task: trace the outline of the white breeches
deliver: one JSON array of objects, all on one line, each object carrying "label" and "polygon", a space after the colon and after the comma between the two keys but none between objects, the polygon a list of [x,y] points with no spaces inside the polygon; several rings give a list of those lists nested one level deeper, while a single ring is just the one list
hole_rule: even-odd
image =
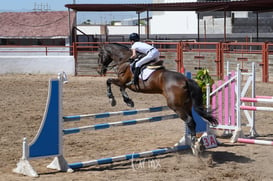
[{"label": "white breeches", "polygon": [[136,63],[135,67],[141,67],[142,65],[147,63],[155,59],[159,59],[160,54],[158,50],[156,49],[151,50],[145,57],[144,57],[138,61]]}]

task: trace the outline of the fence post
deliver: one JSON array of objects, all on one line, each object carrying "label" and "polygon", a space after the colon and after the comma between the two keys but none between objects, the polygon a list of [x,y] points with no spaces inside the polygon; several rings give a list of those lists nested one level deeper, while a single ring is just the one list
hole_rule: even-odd
[{"label": "fence post", "polygon": [[217,43],[216,47],[216,51],[217,57],[215,61],[216,63],[217,71],[216,69],[217,73],[218,79],[223,79],[224,77],[224,60],[223,56],[224,52],[223,44],[224,43],[221,42]]},{"label": "fence post", "polygon": [[184,65],[183,60],[183,44],[181,40],[179,43],[178,41],[177,48],[177,71],[183,74],[185,73]]},{"label": "fence post", "polygon": [[268,69],[269,64],[268,61],[268,57],[269,59],[268,52],[268,43],[266,42],[264,42],[262,46],[262,63],[263,61],[262,66],[263,66],[262,69],[263,70],[262,73],[262,82],[268,82],[269,77],[268,72],[269,74]]},{"label": "fence post", "polygon": [[73,54],[75,62],[75,75],[76,77],[78,73],[77,70],[77,64],[78,66],[77,57],[77,42],[73,42]]}]

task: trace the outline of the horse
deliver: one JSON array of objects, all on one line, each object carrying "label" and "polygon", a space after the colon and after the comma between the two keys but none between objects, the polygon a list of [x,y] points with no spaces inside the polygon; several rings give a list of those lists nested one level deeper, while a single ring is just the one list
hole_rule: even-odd
[{"label": "horse", "polygon": [[212,115],[212,111],[204,107],[202,99],[202,90],[195,81],[178,72],[168,70],[164,67],[156,70],[152,73],[148,79],[144,81],[140,79],[138,86],[134,85],[128,85],[127,83],[132,79],[133,75],[130,66],[130,61],[129,59],[132,54],[130,48],[124,45],[116,43],[111,43],[107,44],[103,44],[99,47],[98,62],[98,72],[101,76],[105,76],[108,70],[115,68],[117,78],[108,78],[106,82],[107,88],[107,95],[112,106],[116,106],[116,101],[111,89],[111,85],[113,84],[119,87],[124,101],[129,107],[134,107],[134,103],[125,90],[127,88],[134,92],[152,94],[160,94],[165,97],[168,107],[174,111],[187,125],[191,133],[191,147],[194,154],[195,154],[201,151],[197,149],[196,127],[196,123],[193,118],[192,113],[192,106],[199,115],[207,120],[211,125],[217,125],[217,119]]}]

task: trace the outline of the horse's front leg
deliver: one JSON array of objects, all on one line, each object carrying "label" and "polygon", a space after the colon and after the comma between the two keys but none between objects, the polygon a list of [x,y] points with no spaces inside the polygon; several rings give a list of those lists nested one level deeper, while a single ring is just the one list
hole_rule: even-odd
[{"label": "horse's front leg", "polygon": [[110,101],[111,105],[112,106],[116,106],[116,101],[112,91],[111,85],[113,81],[112,77],[111,79],[110,77],[109,80],[108,78],[106,82],[107,86],[107,95]]},{"label": "horse's front leg", "polygon": [[120,88],[121,95],[122,93],[123,100],[128,106],[133,107],[134,107],[134,101],[133,103],[132,99],[130,99],[126,91],[125,92],[125,88],[126,87],[122,86]]},{"label": "horse's front leg", "polygon": [[122,93],[123,100],[128,106],[133,107],[134,107],[134,102],[129,97],[126,91],[125,92],[126,87],[124,86],[123,82],[122,82],[118,79],[109,78],[106,82],[107,86],[107,95],[110,101],[111,105],[111,106],[115,106],[116,104],[116,100],[114,96],[112,91],[111,84],[113,84],[119,87],[120,87],[121,95]]}]

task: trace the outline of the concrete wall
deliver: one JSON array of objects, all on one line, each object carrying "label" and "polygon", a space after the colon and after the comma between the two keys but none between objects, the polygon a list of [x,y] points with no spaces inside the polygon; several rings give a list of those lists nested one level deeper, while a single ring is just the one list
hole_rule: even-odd
[{"label": "concrete wall", "polygon": [[[133,32],[138,32],[138,26],[123,26],[125,25],[117,26],[112,26],[108,25],[105,27],[106,26],[94,25],[89,25],[83,26],[85,25],[80,25],[76,27],[85,33],[85,34],[90,35],[96,35],[105,34],[105,31],[107,31],[108,35],[114,35],[129,34]],[[146,27],[144,26],[140,26],[140,34],[146,34]],[[77,30],[77,35],[82,35],[82,33],[78,31]]]},{"label": "concrete wall", "polygon": [[32,74],[56,74],[63,71],[67,73],[69,75],[75,75],[75,64],[74,57],[72,56],[0,56],[0,74],[14,73],[15,74],[23,74],[27,73]]}]

